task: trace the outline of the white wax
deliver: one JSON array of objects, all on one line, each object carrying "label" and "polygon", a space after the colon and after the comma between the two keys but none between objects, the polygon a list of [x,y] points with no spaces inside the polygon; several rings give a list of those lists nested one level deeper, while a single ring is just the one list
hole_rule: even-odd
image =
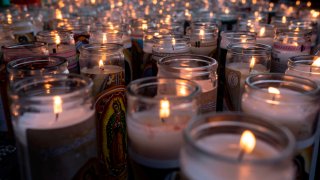
[{"label": "white wax", "polygon": [[212,53],[216,51],[217,47],[215,44],[214,46],[204,47],[196,47],[192,46],[191,49],[192,54],[195,54],[207,56],[212,55]]},{"label": "white wax", "polygon": [[288,68],[285,73],[285,74],[292,75],[300,77],[302,77],[315,81],[319,86],[320,84],[320,68],[316,67],[312,67],[312,71],[310,73],[310,65],[304,65],[302,66],[295,66],[294,69],[292,69]]},{"label": "white wax", "polygon": [[[185,148],[182,148],[180,156],[180,161],[182,172],[188,179],[197,180],[210,180],[214,179],[223,180],[270,180],[268,179],[277,180],[293,180],[294,168],[291,166],[284,168],[270,164],[269,166],[262,166],[255,164],[238,163],[234,162],[228,162],[201,154],[187,152]],[[197,140],[196,145],[208,151],[223,156],[235,159],[238,158],[240,151],[239,145],[240,139],[240,135],[228,134],[220,134],[218,135],[213,135]],[[255,150],[249,154],[245,154],[243,158],[245,160],[260,160],[278,157],[280,152],[270,145],[258,139],[257,138]]]},{"label": "white wax", "polygon": [[[89,117],[94,116],[94,110],[90,109],[89,105],[83,106],[71,109],[67,109],[63,108],[63,112],[59,114],[58,120],[56,122],[56,115],[52,112],[31,113],[29,112],[25,113],[17,119],[18,120],[13,121],[15,134],[18,139],[23,145],[27,146],[27,142],[26,131],[28,129],[52,129],[66,127],[81,123],[82,122],[89,119]],[[47,109],[53,110],[53,106],[42,106],[42,109]]]},{"label": "white wax", "polygon": [[102,86],[110,85],[116,79],[109,78],[109,75],[114,74],[118,74],[118,75],[122,74],[123,76],[122,78],[124,78],[124,69],[122,67],[113,65],[104,65],[104,68],[102,69],[98,66],[94,66],[93,68],[89,68],[89,69],[86,67],[81,68],[80,73],[90,77],[93,81],[93,87],[92,92],[93,90],[93,95],[95,96],[100,93],[100,90],[105,90],[100,88],[102,88]]},{"label": "white wax", "polygon": [[[299,92],[287,89],[282,88],[278,88],[280,91],[280,97],[277,98],[273,100],[272,96],[268,93],[266,88],[266,93],[261,93],[253,92],[249,95],[245,93],[242,98],[242,110],[246,113],[273,122],[281,124],[289,128],[295,136],[298,141],[303,141],[312,136],[314,125],[316,118],[317,113],[319,108],[312,103],[314,102],[302,101],[300,102],[296,100],[290,103],[281,102],[281,99],[287,94],[293,96],[291,97],[302,95]],[[298,146],[305,146],[307,147],[313,143],[312,141],[304,145],[298,144]],[[281,95],[281,94],[285,95],[282,98]]]},{"label": "white wax", "polygon": [[127,116],[127,126],[130,148],[135,154],[131,157],[139,163],[151,167],[163,168],[176,167],[178,166],[178,159],[180,148],[182,144],[182,131],[186,125],[192,117],[193,113],[190,107],[184,111],[178,112],[171,112],[170,117],[164,119],[163,123],[157,114],[160,113],[156,111],[152,111],[136,113],[131,116]]}]

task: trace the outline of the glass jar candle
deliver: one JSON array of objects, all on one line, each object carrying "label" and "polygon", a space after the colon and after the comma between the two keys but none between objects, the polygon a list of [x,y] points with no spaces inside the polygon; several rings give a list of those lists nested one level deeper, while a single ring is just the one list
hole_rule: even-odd
[{"label": "glass jar candle", "polygon": [[184,38],[182,38],[178,36],[173,36],[167,35],[169,36],[163,36],[158,39],[155,43],[152,49],[152,63],[153,61],[152,70],[152,75],[156,77],[158,70],[157,66],[157,62],[162,58],[169,56],[187,54],[191,52],[191,46],[188,40]]},{"label": "glass jar candle", "polygon": [[125,86],[125,63],[122,45],[118,44],[107,43],[105,44],[90,44],[82,46],[79,59],[80,65],[80,73],[91,78],[93,81],[93,94],[95,98],[96,120],[98,143],[98,151],[99,159],[102,164],[103,173],[101,175],[102,177],[107,179],[112,178],[126,179],[128,174],[127,167],[127,140],[125,114],[126,109]]},{"label": "glass jar candle", "polygon": [[236,30],[236,26],[238,21],[238,16],[235,14],[230,12],[230,10],[227,6],[222,13],[221,11],[218,15],[217,13],[217,19],[220,20],[221,24],[222,25],[220,30],[223,31],[229,31]]},{"label": "glass jar candle", "polygon": [[274,25],[259,23],[248,23],[245,28],[246,32],[247,31],[253,32],[257,34],[256,38],[256,42],[261,44],[270,45],[268,46],[273,46],[273,41],[275,34],[275,32]]},{"label": "glass jar candle", "polygon": [[228,46],[228,50],[226,66],[225,73],[226,73],[225,78],[226,85],[227,95],[226,93],[227,106],[229,110],[240,111],[241,99],[242,94],[244,90],[244,86],[246,78],[251,74],[255,74],[259,73],[270,72],[271,56],[271,46],[255,43],[236,43]]},{"label": "glass jar candle", "polygon": [[213,57],[217,49],[217,47],[218,31],[219,31],[217,26],[213,26],[205,27],[206,26],[198,28],[196,27],[191,28],[190,42],[191,44],[191,52],[194,54],[203,55]]},{"label": "glass jar candle", "polygon": [[272,57],[271,72],[273,72],[284,73],[287,68],[287,64],[290,57],[301,55],[307,55],[310,53],[311,47],[311,41],[310,36],[309,36],[302,32],[281,32],[276,34],[274,43],[272,51]]},{"label": "glass jar candle", "polygon": [[[197,111],[196,101],[196,97],[200,92],[200,87],[195,83],[189,80],[174,78],[162,78],[150,77],[133,81],[128,87],[127,96],[128,100],[127,121],[127,126],[129,142],[129,152],[130,156],[134,162],[145,167],[161,169],[167,169],[178,168],[179,164],[178,159],[180,147],[182,146],[182,131],[191,118],[195,116]],[[158,175],[157,178],[164,179],[159,177]],[[155,176],[153,173],[153,179]]]},{"label": "glass jar candle", "polygon": [[54,30],[52,31],[40,31],[37,35],[36,37],[37,41],[47,43],[48,47],[49,55],[54,56],[60,56],[66,58],[68,61],[68,68],[71,73],[79,73],[79,68],[77,56],[76,51],[76,49],[74,45],[73,35],[71,31],[58,31]]},{"label": "glass jar candle", "polygon": [[96,159],[96,132],[94,116],[94,111],[92,108],[92,100],[91,95],[92,81],[88,78],[77,75],[55,74],[57,75],[36,76],[25,78],[12,84],[12,91],[10,96],[12,101],[12,117],[20,163],[21,179],[57,179],[61,178],[65,179],[80,178],[84,178],[85,175],[89,175],[93,178],[96,174],[89,169],[82,169],[90,159],[90,163],[99,163]]},{"label": "glass jar candle", "polygon": [[293,31],[301,32],[299,31],[306,32],[310,32],[311,30],[311,48],[313,48],[317,45],[318,37],[318,26],[316,22],[308,21],[302,21],[296,20],[291,23],[288,28]]},{"label": "glass jar candle", "polygon": [[218,77],[219,77],[218,82],[218,86],[217,107],[217,111],[222,111],[223,109],[223,100],[225,88],[225,69],[227,52],[227,48],[230,44],[242,42],[244,43],[248,42],[249,43],[253,42],[252,43],[256,42],[256,33],[249,32],[245,31],[237,31],[233,32],[232,31],[228,32],[221,32],[220,34],[218,48],[218,65],[219,63],[218,70]]},{"label": "glass jar candle", "polygon": [[288,67],[285,73],[285,74],[292,75],[300,77],[303,77],[314,81],[319,84],[320,84],[320,57],[315,55],[303,55],[301,56],[295,56],[290,58],[288,62]]},{"label": "glass jar candle", "polygon": [[292,134],[287,129],[272,123],[256,118],[247,115],[235,113],[231,113],[215,114],[211,113],[206,115],[200,116],[190,122],[184,131],[184,145],[181,150],[180,155],[180,160],[182,176],[188,179],[197,179],[206,180],[217,179],[221,180],[240,179],[259,179],[266,180],[270,179],[279,180],[291,180],[294,176],[294,167],[291,159],[293,155],[295,142]]},{"label": "glass jar candle", "polygon": [[272,122],[277,123],[288,128],[293,134],[297,142],[296,150],[297,156],[295,160],[297,176],[303,177],[305,173],[309,173],[312,156],[312,148],[315,142],[315,135],[318,125],[318,119],[320,91],[316,83],[308,79],[302,78],[295,76],[280,74],[259,74],[255,75],[251,75],[246,81],[245,91],[242,98],[242,110],[246,113],[266,120]]},{"label": "glass jar candle", "polygon": [[15,82],[31,76],[42,76],[48,74],[57,74],[64,73],[68,74],[69,72],[67,66],[68,66],[68,62],[66,58],[55,56],[30,56],[28,57],[20,58],[9,62],[7,65],[7,72],[8,74],[9,84],[13,85]]},{"label": "glass jar candle", "polygon": [[201,94],[198,96],[197,101],[200,113],[205,113],[209,112],[216,111],[217,82],[217,75],[216,71],[217,71],[218,64],[216,60],[210,57],[198,55],[193,55],[179,55],[171,56],[163,58],[158,61],[158,70],[159,68],[158,75],[160,77],[174,77],[191,80],[197,83],[201,88]]}]

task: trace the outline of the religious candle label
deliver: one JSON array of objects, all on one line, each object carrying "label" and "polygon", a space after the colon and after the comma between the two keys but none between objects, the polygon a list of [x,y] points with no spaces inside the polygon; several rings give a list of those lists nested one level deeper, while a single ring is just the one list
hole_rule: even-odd
[{"label": "religious candle label", "polygon": [[303,44],[298,46],[283,44],[284,43],[275,42],[273,46],[272,55],[271,72],[273,72],[284,73],[287,68],[288,59],[294,56],[303,55],[308,55],[310,52],[311,48],[310,44]]},{"label": "religious candle label", "polygon": [[108,178],[127,179],[127,144],[126,117],[126,109],[125,86],[119,86],[115,86],[109,89],[103,94],[102,94],[97,98],[95,106],[97,114],[97,124],[98,146],[98,152],[100,159],[103,163],[103,167],[106,169],[104,177]]},{"label": "religious candle label", "polygon": [[[94,116],[92,116],[86,120],[78,124],[67,127],[50,129],[26,129],[27,143],[27,147],[21,149],[27,148],[27,149],[31,171],[31,179],[73,179],[79,171],[85,165],[90,166],[92,165],[86,163],[96,157],[96,134]],[[25,146],[18,141],[18,146]],[[85,176],[92,175],[89,171]],[[93,164],[97,164],[95,160]]]},{"label": "religious candle label", "polygon": [[[229,110],[239,110],[240,108],[240,94],[242,90],[244,83],[240,81],[244,81],[244,77],[242,80],[241,72],[240,71],[236,71],[232,69],[228,68],[226,68],[226,89],[227,89],[225,97],[227,98],[225,99]],[[241,85],[242,83],[243,85]]]}]

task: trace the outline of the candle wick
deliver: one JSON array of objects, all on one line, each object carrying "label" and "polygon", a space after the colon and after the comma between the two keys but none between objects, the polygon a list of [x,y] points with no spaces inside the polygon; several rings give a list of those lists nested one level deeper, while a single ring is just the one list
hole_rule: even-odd
[{"label": "candle wick", "polygon": [[165,123],[165,119],[163,118],[161,118],[161,122],[164,123]]},{"label": "candle wick", "polygon": [[174,50],[174,45],[172,45],[172,49],[174,52],[175,48]]},{"label": "candle wick", "polygon": [[58,121],[59,115],[59,113],[56,113],[56,116],[55,121]]},{"label": "candle wick", "polygon": [[53,48],[53,54],[57,53],[56,52],[56,48]]},{"label": "candle wick", "polygon": [[272,100],[273,101],[275,101],[276,96],[275,98],[276,95],[273,95]]},{"label": "candle wick", "polygon": [[243,160],[245,153],[245,152],[242,148],[238,156],[238,162],[241,162]]},{"label": "candle wick", "polygon": [[251,66],[249,69],[249,73],[250,75],[253,69]]},{"label": "candle wick", "polygon": [[312,64],[310,67],[310,73],[312,73]]}]

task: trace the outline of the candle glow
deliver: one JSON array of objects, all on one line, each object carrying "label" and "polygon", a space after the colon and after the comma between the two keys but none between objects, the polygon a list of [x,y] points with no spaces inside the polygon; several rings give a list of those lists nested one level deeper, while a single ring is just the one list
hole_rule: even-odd
[{"label": "candle glow", "polygon": [[283,24],[287,22],[286,16],[283,16],[282,18],[282,22]]},{"label": "candle glow", "polygon": [[264,36],[265,35],[265,31],[266,31],[265,27],[262,27],[259,32],[260,37],[261,36]]},{"label": "candle glow", "polygon": [[242,151],[248,154],[250,154],[254,149],[256,145],[256,140],[255,136],[251,131],[247,130],[245,130],[242,134],[240,140],[240,144],[239,144]]},{"label": "candle glow", "polygon": [[59,35],[57,33],[55,36],[55,42],[57,46],[61,43],[61,40]]},{"label": "candle glow", "polygon": [[63,113],[62,112],[62,100],[60,96],[55,96],[53,97],[54,105],[54,109],[53,107],[54,113],[55,114]]},{"label": "candle glow", "polygon": [[320,67],[320,57],[318,57],[312,64],[313,67]]},{"label": "candle glow", "polygon": [[[107,37],[106,33],[103,33],[103,44],[107,43]],[[99,64],[100,64],[100,63],[99,62]]]},{"label": "candle glow", "polygon": [[99,66],[100,70],[104,70],[104,64],[102,59],[100,59],[99,62]]},{"label": "candle glow", "polygon": [[255,59],[253,56],[250,61],[250,68],[249,72],[251,73],[252,69],[253,70],[255,63]]},{"label": "candle glow", "polygon": [[162,100],[160,100],[160,107],[159,114],[160,118],[168,118],[170,115],[170,104],[168,100],[164,99]]}]

